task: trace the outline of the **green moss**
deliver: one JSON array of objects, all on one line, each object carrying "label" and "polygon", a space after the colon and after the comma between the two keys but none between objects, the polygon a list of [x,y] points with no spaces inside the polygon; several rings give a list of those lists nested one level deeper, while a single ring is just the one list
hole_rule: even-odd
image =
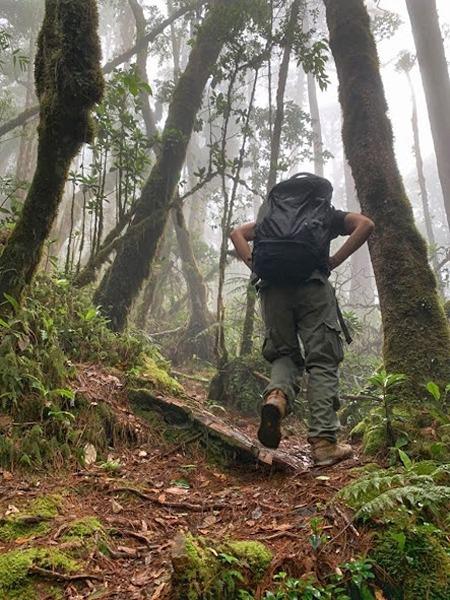
[{"label": "green moss", "polygon": [[24,538],[37,537],[44,535],[49,531],[50,527],[48,522],[55,518],[58,514],[62,501],[62,497],[58,495],[50,495],[37,498],[27,505],[19,512],[8,516],[0,527],[0,541],[12,541]]},{"label": "green moss", "polygon": [[161,391],[165,391],[177,395],[183,391],[182,385],[173,378],[163,366],[158,365],[155,359],[147,355],[142,357],[142,367],[138,369],[138,373],[139,377],[151,383],[156,388]]},{"label": "green moss", "polygon": [[263,576],[272,559],[272,553],[259,542],[242,541],[219,542],[205,538],[188,536],[177,539],[177,544],[173,559],[174,573],[173,577],[174,589],[178,597],[190,600],[235,600],[240,590],[253,591]]},{"label": "green moss", "polygon": [[104,529],[100,521],[96,517],[88,516],[73,521],[68,527],[62,539],[66,541],[79,540],[84,540],[93,537],[97,534],[101,534],[103,536],[105,533]]},{"label": "green moss", "polygon": [[379,567],[387,574],[389,580],[395,583],[395,587],[389,590],[389,597],[395,600],[416,600],[420,599],[435,600],[447,600],[450,596],[450,546],[444,533],[430,525],[426,524],[403,530],[390,529],[378,535],[376,544],[371,556]]},{"label": "green moss", "polygon": [[29,572],[33,566],[64,573],[73,573],[79,570],[79,564],[66,554],[56,549],[46,548],[30,548],[23,550],[17,550],[8,552],[0,556],[0,594],[2,598],[9,599],[28,599],[33,598],[33,595],[29,595],[30,589],[34,590],[34,586],[30,581],[31,575]]}]

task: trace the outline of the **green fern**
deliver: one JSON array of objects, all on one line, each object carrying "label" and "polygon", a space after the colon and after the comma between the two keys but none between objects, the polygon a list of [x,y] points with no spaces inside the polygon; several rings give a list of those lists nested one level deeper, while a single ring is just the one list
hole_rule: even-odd
[{"label": "green fern", "polygon": [[401,470],[392,469],[372,471],[343,489],[337,496],[355,510],[355,519],[360,520],[376,519],[383,522],[388,522],[401,516],[412,520],[422,517],[430,517],[438,523],[446,518],[450,504],[450,465],[438,466],[430,461],[423,461]]}]

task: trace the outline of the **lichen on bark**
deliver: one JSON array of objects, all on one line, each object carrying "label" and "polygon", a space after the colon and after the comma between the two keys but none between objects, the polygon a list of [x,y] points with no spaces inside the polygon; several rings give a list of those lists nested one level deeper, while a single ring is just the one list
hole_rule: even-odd
[{"label": "lichen on bark", "polygon": [[36,90],[40,105],[39,138],[37,166],[20,218],[0,257],[0,305],[4,300],[4,293],[19,298],[26,284],[30,282],[38,266],[44,244],[49,234],[62,196],[70,165],[83,142],[91,141],[93,129],[89,111],[102,97],[104,84],[100,64],[101,50],[97,31],[98,23],[97,6],[95,0],[46,0],[44,21],[39,35],[35,67]]}]

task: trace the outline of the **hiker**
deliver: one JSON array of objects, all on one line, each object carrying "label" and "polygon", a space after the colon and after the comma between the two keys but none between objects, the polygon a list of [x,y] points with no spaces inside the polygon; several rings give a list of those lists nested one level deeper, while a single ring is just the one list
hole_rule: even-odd
[{"label": "hiker", "polygon": [[[265,337],[262,354],[271,364],[271,380],[264,392],[258,438],[268,448],[277,448],[281,439],[281,421],[290,410],[299,390],[298,383],[305,369],[309,375],[307,394],[309,413],[308,441],[311,445],[313,461],[316,466],[330,465],[352,456],[351,445],[337,443],[336,435],[340,426],[336,411],[339,407],[339,388],[338,367],[343,358],[342,332],[334,290],[328,280],[331,271],[340,265],[367,240],[374,228],[374,222],[360,214],[335,209],[331,204],[332,186],[328,180],[308,173],[300,173],[274,186],[260,210],[256,222],[246,223],[234,229],[230,236],[238,254],[252,271],[257,279],[265,328]],[[331,240],[340,235],[350,236],[334,255],[329,256]],[[253,241],[253,254],[249,244]],[[300,336],[303,352],[299,343]]]}]

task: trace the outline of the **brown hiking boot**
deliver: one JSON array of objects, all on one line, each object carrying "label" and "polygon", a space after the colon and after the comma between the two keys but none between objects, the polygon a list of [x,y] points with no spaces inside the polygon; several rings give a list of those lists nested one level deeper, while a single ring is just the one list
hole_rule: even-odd
[{"label": "brown hiking boot", "polygon": [[265,399],[261,412],[261,420],[258,432],[258,439],[264,446],[274,449],[278,447],[281,439],[281,421],[287,411],[287,400],[285,395],[280,389],[275,389],[270,392]]},{"label": "brown hiking boot", "polygon": [[325,438],[310,438],[310,443],[312,447],[312,455],[314,463],[314,466],[330,466],[353,456],[353,450],[351,446],[347,444],[340,444],[331,441]]}]

